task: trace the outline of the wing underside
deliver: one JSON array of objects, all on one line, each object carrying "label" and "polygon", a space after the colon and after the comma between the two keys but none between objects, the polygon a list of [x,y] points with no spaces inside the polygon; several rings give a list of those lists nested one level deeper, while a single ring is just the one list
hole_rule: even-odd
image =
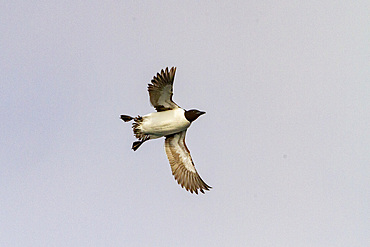
[{"label": "wing underside", "polygon": [[172,173],[179,184],[187,190],[193,193],[194,191],[198,195],[198,190],[204,194],[204,190],[208,190],[212,188],[205,183],[199,175],[196,170],[189,151],[185,143],[186,130],[179,133],[166,137],[165,144],[165,150],[169,161],[171,166]]},{"label": "wing underside", "polygon": [[150,84],[148,84],[148,90],[151,104],[154,106],[157,111],[162,111],[174,109],[180,107],[172,100],[173,92],[173,86],[176,69],[177,68],[173,67],[168,71],[168,67],[164,70],[162,69],[160,73],[153,77]]}]

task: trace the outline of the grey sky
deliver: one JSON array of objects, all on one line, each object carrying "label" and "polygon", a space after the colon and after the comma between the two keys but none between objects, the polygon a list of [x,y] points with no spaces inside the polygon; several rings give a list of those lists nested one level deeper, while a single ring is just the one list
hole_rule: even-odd
[{"label": "grey sky", "polygon": [[[369,1],[363,1],[215,1],[96,1],[7,1],[0,4],[0,134],[0,246],[364,246],[370,242],[370,101],[370,40]],[[196,108],[208,112],[192,125],[187,134],[187,143],[200,175],[213,189],[204,195],[193,195],[178,186],[172,175],[163,147],[163,139],[146,142],[136,153],[129,149],[134,139],[130,126],[119,119],[120,114],[145,114],[154,111],[149,102],[146,86],[154,75],[167,66],[177,66],[173,100],[185,109]]]}]

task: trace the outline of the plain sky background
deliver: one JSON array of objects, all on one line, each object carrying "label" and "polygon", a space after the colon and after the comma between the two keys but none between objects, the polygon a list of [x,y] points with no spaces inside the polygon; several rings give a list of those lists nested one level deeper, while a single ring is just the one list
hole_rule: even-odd
[{"label": "plain sky background", "polygon": [[[0,246],[281,246],[368,246],[370,240],[370,2],[366,1],[1,1],[0,13]],[[167,66],[177,66],[173,99],[185,109],[196,108],[208,112],[192,125],[187,134],[187,142],[200,176],[214,189],[204,195],[191,194],[180,187],[173,178],[163,146],[163,139],[146,142],[136,153],[130,149],[134,139],[130,125],[119,120],[120,114],[145,114],[154,111],[149,102],[146,86],[156,73]]]}]

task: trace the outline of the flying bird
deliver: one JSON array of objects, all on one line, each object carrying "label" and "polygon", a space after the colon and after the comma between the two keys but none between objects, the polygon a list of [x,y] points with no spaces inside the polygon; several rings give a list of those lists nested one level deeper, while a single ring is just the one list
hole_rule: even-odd
[{"label": "flying bird", "polygon": [[172,67],[169,71],[168,67],[155,75],[148,86],[148,90],[151,104],[157,111],[148,115],[133,117],[126,115],[121,115],[121,119],[125,122],[133,121],[132,126],[134,135],[138,140],[133,142],[132,149],[135,151],[145,142],[152,139],[156,139],[161,137],[165,137],[165,150],[171,167],[172,173],[179,184],[188,191],[198,194],[198,190],[203,193],[212,188],[203,181],[196,170],[188,148],[185,143],[186,131],[195,120],[206,112],[193,109],[189,110],[185,110],[180,107],[172,100],[173,92],[173,86],[176,69],[176,67]]}]

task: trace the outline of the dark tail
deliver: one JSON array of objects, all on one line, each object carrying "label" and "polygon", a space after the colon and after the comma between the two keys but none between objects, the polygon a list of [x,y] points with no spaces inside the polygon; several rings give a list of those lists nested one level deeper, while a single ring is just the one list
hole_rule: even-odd
[{"label": "dark tail", "polygon": [[132,120],[136,121],[132,124],[134,134],[138,140],[138,141],[133,142],[132,147],[133,150],[135,151],[146,141],[150,139],[149,135],[146,135],[142,133],[139,127],[140,127],[140,123],[142,122],[142,118],[143,117],[139,116],[135,118],[132,117],[127,115],[121,115],[120,117],[124,122],[128,122]]},{"label": "dark tail", "polygon": [[120,117],[124,122],[128,122],[134,119],[133,117],[126,115],[121,115],[121,117]]}]

